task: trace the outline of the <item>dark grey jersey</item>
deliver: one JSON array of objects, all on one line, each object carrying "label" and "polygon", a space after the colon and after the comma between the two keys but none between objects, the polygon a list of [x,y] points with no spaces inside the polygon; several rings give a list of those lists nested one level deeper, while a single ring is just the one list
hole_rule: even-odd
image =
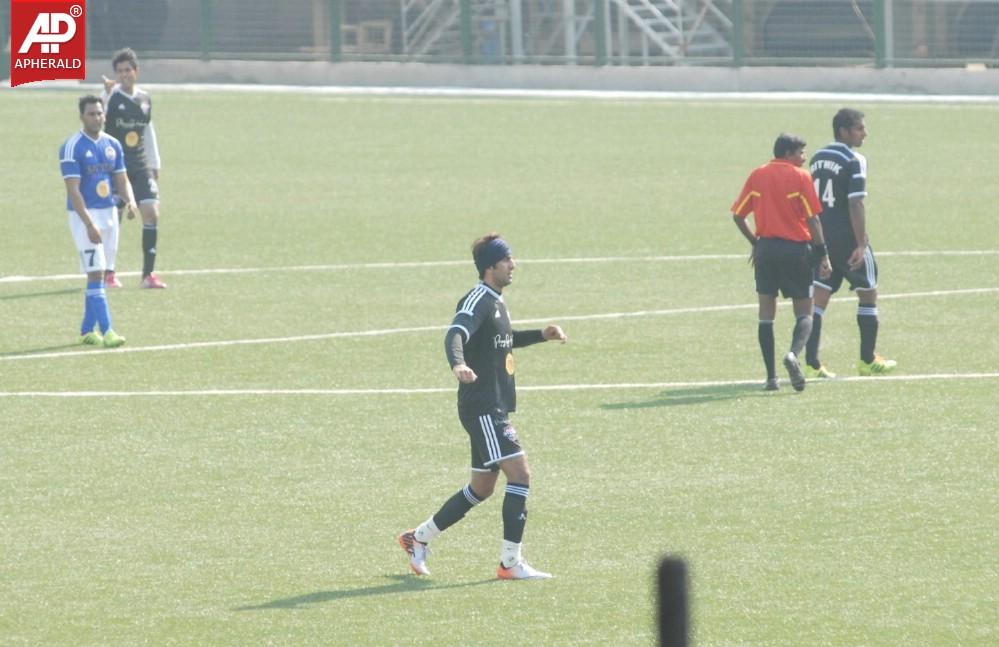
[{"label": "dark grey jersey", "polygon": [[[516,406],[515,371],[513,348],[544,341],[541,330],[514,331],[506,305],[501,295],[484,283],[479,283],[458,302],[456,312],[446,337],[445,348],[449,363],[452,367],[461,361],[475,372],[477,380],[469,384],[460,383],[458,393],[458,403],[460,411],[472,413],[513,412]],[[457,334],[461,338],[460,350],[456,354],[452,341]]]},{"label": "dark grey jersey", "polygon": [[133,96],[128,96],[117,85],[106,100],[106,116],[105,131],[120,141],[123,145],[126,166],[129,174],[147,171],[146,142],[146,130],[152,118],[150,96],[138,88]]},{"label": "dark grey jersey", "polygon": [[848,245],[852,251],[856,244],[850,219],[849,200],[866,197],[867,163],[866,158],[845,144],[834,142],[816,152],[810,163],[810,170],[823,210],[820,216],[824,235],[829,245]]}]

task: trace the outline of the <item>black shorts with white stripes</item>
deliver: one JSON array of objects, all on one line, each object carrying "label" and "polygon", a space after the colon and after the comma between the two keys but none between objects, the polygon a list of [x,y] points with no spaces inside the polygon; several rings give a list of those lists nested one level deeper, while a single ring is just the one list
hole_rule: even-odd
[{"label": "black shorts with white stripes", "polygon": [[505,412],[499,411],[488,413],[474,413],[459,410],[459,418],[470,439],[471,451],[471,467],[472,471],[489,472],[498,471],[500,462],[524,454],[516,431]]},{"label": "black shorts with white stripes", "polygon": [[869,244],[865,249],[862,265],[855,269],[850,269],[847,261],[854,250],[848,245],[829,245],[828,250],[832,273],[827,279],[820,278],[816,270],[814,281],[814,285],[828,289],[832,293],[836,293],[840,288],[844,279],[848,282],[850,290],[868,290],[877,288],[878,267],[872,250]]},{"label": "black shorts with white stripes", "polygon": [[128,172],[128,177],[133,189],[134,196],[137,204],[148,202],[154,202],[159,200],[157,182],[148,171],[137,171],[135,172]]}]

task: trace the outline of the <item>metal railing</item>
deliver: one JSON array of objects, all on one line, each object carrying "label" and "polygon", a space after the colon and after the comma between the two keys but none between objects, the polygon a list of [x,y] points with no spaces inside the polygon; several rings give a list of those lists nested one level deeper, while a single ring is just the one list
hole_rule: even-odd
[{"label": "metal railing", "polygon": [[89,0],[88,9],[90,51],[104,54],[127,44],[148,57],[186,57],[212,59],[463,62],[470,64],[688,65],[787,65],[955,66],[968,64],[999,65],[999,0],[281,0],[144,0],[140,4],[123,0]]}]

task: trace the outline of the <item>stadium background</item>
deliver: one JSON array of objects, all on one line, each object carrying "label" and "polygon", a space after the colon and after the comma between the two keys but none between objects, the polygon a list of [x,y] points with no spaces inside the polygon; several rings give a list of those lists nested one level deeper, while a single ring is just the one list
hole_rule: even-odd
[{"label": "stadium background", "polygon": [[[279,3],[263,0],[94,0],[87,3],[90,59],[105,60],[114,49],[130,45],[148,59],[198,60],[462,63],[495,66],[524,65],[569,65],[625,67],[730,66],[855,66],[863,68],[991,68],[999,61],[999,0],[287,0]],[[0,19],[0,41],[8,42],[9,15]]]}]

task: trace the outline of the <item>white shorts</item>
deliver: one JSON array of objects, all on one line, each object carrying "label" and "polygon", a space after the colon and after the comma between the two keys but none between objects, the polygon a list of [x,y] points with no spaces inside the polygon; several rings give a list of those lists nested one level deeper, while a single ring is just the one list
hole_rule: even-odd
[{"label": "white shorts", "polygon": [[115,207],[88,210],[94,223],[100,232],[102,239],[102,243],[96,245],[90,241],[85,225],[75,211],[69,210],[68,215],[68,221],[71,233],[79,255],[81,272],[88,273],[113,269],[118,248],[119,224],[117,211]]}]

